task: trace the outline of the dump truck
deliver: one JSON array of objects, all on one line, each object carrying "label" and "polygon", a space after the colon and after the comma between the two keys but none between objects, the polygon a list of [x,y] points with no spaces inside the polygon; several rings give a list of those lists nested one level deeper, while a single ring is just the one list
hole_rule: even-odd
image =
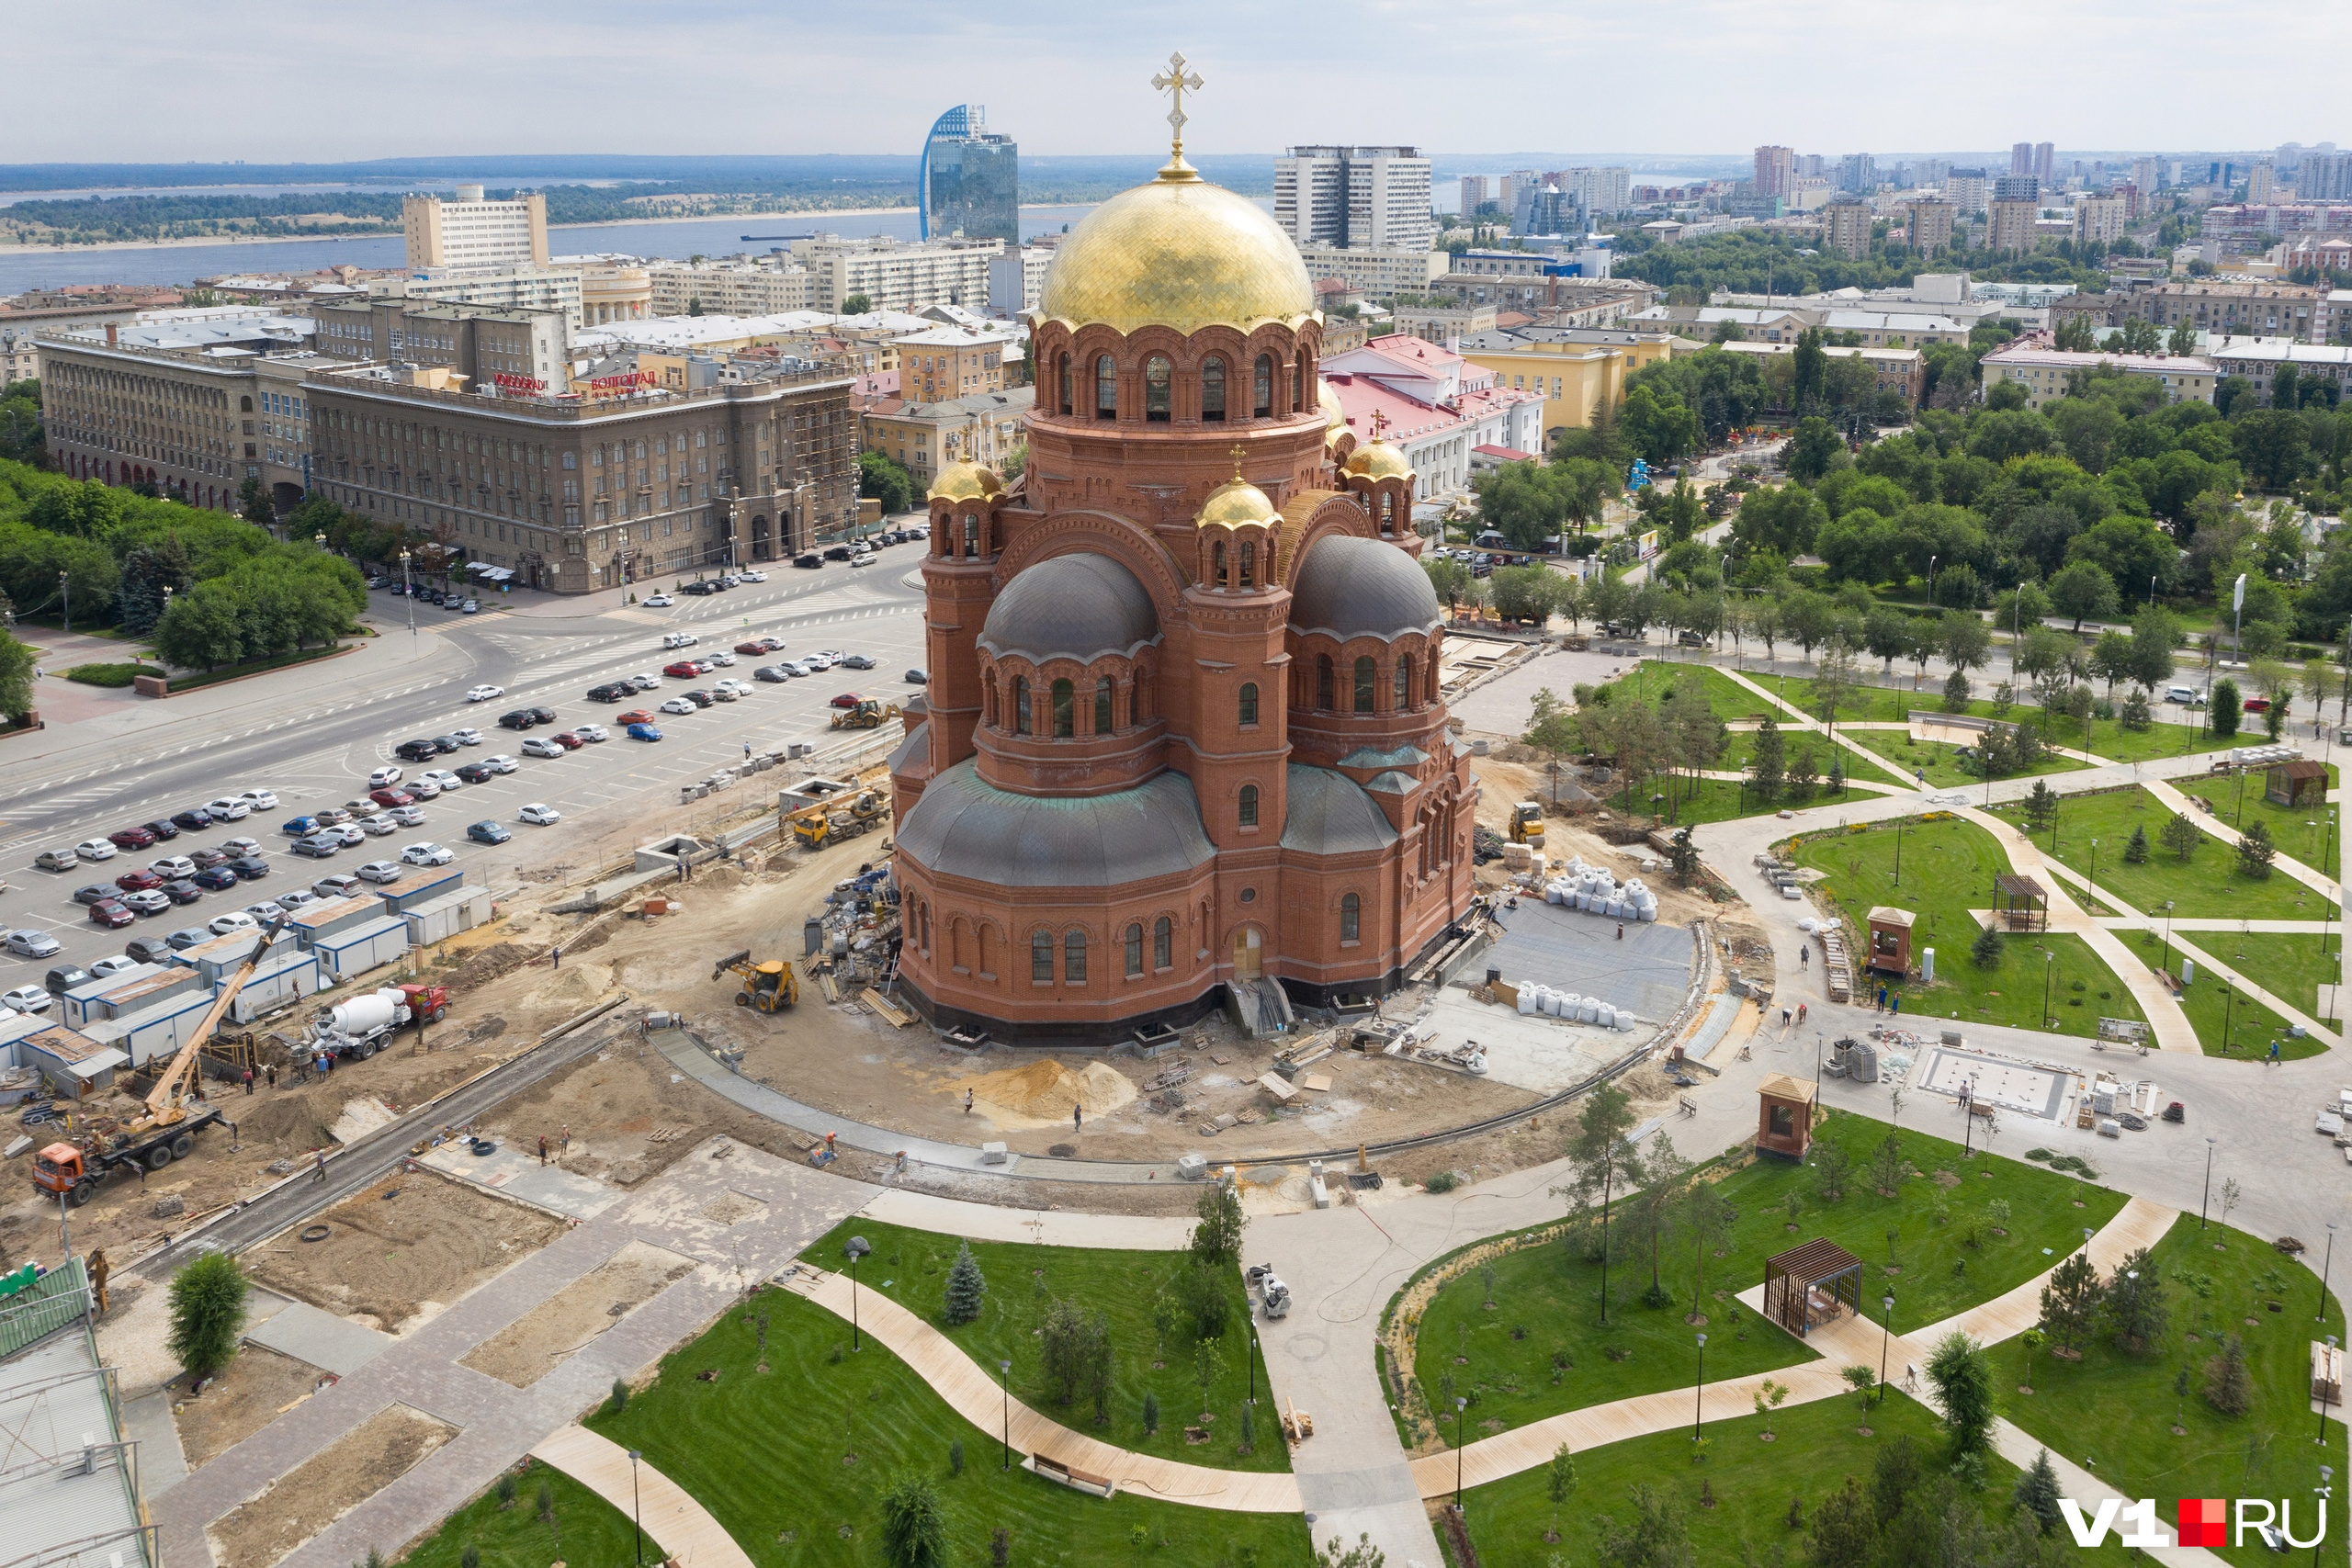
[{"label": "dump truck", "polygon": [[380,1048],[390,1035],[406,1024],[437,1022],[446,1014],[449,998],[446,986],[411,983],[379,989],[319,1010],[314,1016],[306,1046],[312,1056],[323,1050],[342,1059],[366,1060]]},{"label": "dump truck", "polygon": [[1528,845],[1531,849],[1541,850],[1544,842],[1544,824],[1542,805],[1533,801],[1522,801],[1512,807],[1510,822],[1510,841]]},{"label": "dump truck", "polygon": [[857,836],[882,823],[888,817],[888,802],[878,791],[863,791],[843,806],[806,808],[791,820],[795,840],[804,848],[814,851],[838,839]]},{"label": "dump truck", "polygon": [[743,981],[735,997],[735,1005],[774,1014],[794,1005],[797,999],[797,981],[789,964],[776,959],[752,963],[748,950],[720,960],[714,967],[712,978],[715,982],[731,972]]},{"label": "dump truck", "polygon": [[157,1078],[136,1116],[119,1122],[107,1118],[91,1118],[79,1144],[58,1142],[37,1152],[32,1183],[43,1195],[62,1196],[69,1206],[79,1207],[89,1201],[105,1178],[119,1168],[141,1168],[154,1173],[193,1152],[197,1134],[226,1118],[204,1101],[196,1076],[201,1052],[289,917],[282,915],[261,934],[249,955],[227,979],[196,1027]]},{"label": "dump truck", "polygon": [[864,699],[854,707],[835,713],[831,717],[831,728],[834,729],[868,729],[879,728],[887,722],[899,719],[902,712],[896,704],[885,704],[874,699]]}]

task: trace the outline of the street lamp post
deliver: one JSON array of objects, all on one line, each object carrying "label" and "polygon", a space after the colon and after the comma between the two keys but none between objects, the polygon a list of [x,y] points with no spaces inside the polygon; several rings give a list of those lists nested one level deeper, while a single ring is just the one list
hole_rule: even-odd
[{"label": "street lamp post", "polygon": [[2044,1028],[2048,1027],[2050,1020],[2049,1007],[2050,987],[2054,968],[2054,952],[2045,949],[2045,980],[2041,1009],[2041,1015]]},{"label": "street lamp post", "polygon": [[401,569],[404,602],[407,607],[408,628],[412,635],[413,653],[415,646],[415,620],[413,607],[413,597],[410,569],[412,557],[410,551],[404,547],[401,552],[399,558]]},{"label": "street lamp post", "polygon": [[641,1568],[644,1562],[641,1515],[641,1496],[639,1481],[639,1469],[642,1450],[632,1449],[627,1451],[632,1469],[632,1494],[634,1528],[636,1541],[636,1563]]},{"label": "street lamp post", "polygon": [[863,1236],[854,1235],[848,1239],[844,1248],[853,1273],[853,1352],[861,1349],[857,1299],[858,1286],[858,1261],[872,1249],[870,1245]]},{"label": "street lamp post", "polygon": [[1893,881],[1894,886],[1900,886],[1901,860],[1901,852],[1905,818],[1897,818],[1895,824],[1896,830],[1894,862]]},{"label": "street lamp post", "polygon": [[1702,1331],[1696,1334],[1697,1356],[1697,1380],[1694,1389],[1694,1419],[1692,1438],[1695,1444],[1700,1440],[1703,1404],[1703,1351],[1708,1337]]},{"label": "street lamp post", "polygon": [[1466,1397],[1457,1396],[1455,1401],[1457,1471],[1457,1482],[1454,1501],[1455,1511],[1458,1517],[1462,1510],[1463,1475],[1463,1461],[1462,1423],[1467,1402]]},{"label": "street lamp post", "polygon": [[2208,1157],[2203,1184],[2203,1195],[2200,1199],[2200,1230],[2206,1229],[2207,1214],[2211,1193],[2211,1175],[2216,1141],[2213,1137],[2208,1136],[2204,1139],[2208,1145]]},{"label": "street lamp post", "polygon": [[2167,899],[2162,907],[2165,919],[2165,931],[2164,954],[2161,969],[2168,975],[2170,953],[2169,947],[2170,932],[2175,901]]},{"label": "street lamp post", "polygon": [[1253,1330],[1250,1338],[1248,1363],[1249,1386],[1247,1403],[1253,1407],[1256,1403],[1254,1382],[1255,1361],[1258,1354],[1259,1343]]},{"label": "street lamp post", "polygon": [[2099,840],[2093,838],[2089,841],[2091,851],[2089,882],[2089,893],[2095,903],[2097,897],[2096,874],[2097,869],[2097,852]]},{"label": "street lamp post", "polygon": [[[2313,1489],[2320,1500],[2320,1513],[2324,1520],[2326,1502],[2332,1495],[2333,1466],[2323,1465],[2318,1468],[2322,1478],[2321,1483]],[[2323,1528],[2313,1541],[2314,1568],[2318,1566],[2322,1546],[2327,1533]]]},{"label": "street lamp post", "polygon": [[70,584],[67,571],[61,570],[58,577],[62,610],[63,631],[67,634],[71,634],[70,605]]},{"label": "street lamp post", "polygon": [[1003,1470],[1009,1472],[1010,1467],[1009,1377],[1010,1359],[1001,1359],[999,1362],[1001,1376],[1001,1393],[1002,1398],[1003,1418]]},{"label": "street lamp post", "polygon": [[2234,990],[2225,980],[2225,1010],[2223,1044],[2225,1056],[2232,1053],[2232,1018],[2233,1010]]},{"label": "street lamp post", "polygon": [[2332,1252],[2333,1241],[2336,1227],[2336,1222],[2327,1222],[2328,1235],[2326,1250],[2324,1254],[2322,1278],[2319,1290],[2318,1309],[2315,1313],[2315,1321],[2324,1322],[2328,1277],[2332,1264]]},{"label": "street lamp post", "polygon": [[1879,1404],[1883,1405],[1887,1379],[1889,1348],[1891,1343],[1891,1315],[1895,1298],[1889,1292],[1883,1296],[1883,1336],[1881,1377],[1879,1381]]}]

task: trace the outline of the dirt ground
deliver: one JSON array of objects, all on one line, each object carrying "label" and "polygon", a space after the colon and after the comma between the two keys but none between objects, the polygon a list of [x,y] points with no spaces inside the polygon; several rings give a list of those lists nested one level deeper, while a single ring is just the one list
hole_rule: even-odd
[{"label": "dirt ground", "polygon": [[200,1393],[181,1394],[175,1389],[172,1410],[187,1464],[192,1472],[240,1442],[316,1392],[322,1371],[295,1359],[251,1343],[243,1345],[226,1369],[205,1385]]},{"label": "dirt ground", "polygon": [[248,1251],[243,1259],[256,1281],[330,1312],[397,1334],[414,1318],[429,1318],[472,1289],[565,1232],[564,1223],[548,1213],[431,1171],[395,1174],[316,1216],[333,1233],[321,1242],[303,1242],[295,1230]]},{"label": "dirt ground", "polygon": [[267,1490],[220,1518],[207,1529],[218,1568],[267,1568],[344,1514],[410,1470],[456,1435],[456,1428],[404,1404],[391,1404],[300,1466],[278,1478]]},{"label": "dirt ground", "polygon": [[522,1389],[529,1387],[566,1358],[617,1323],[627,1314],[696,1267],[693,1260],[640,1241],[629,1241],[603,1264],[460,1358],[464,1364]]}]

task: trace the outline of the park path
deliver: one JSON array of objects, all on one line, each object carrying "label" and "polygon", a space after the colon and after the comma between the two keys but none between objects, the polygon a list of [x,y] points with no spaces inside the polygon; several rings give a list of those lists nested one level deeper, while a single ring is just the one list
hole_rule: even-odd
[{"label": "park path", "polygon": [[[2153,778],[2143,782],[2143,787],[2169,810],[2183,815],[2210,835],[2234,848],[2243,840],[2240,830],[2222,821],[2195,804],[2184,792],[2164,779]],[[2273,860],[2273,866],[2338,904],[2342,896],[2340,883],[2281,852]]]},{"label": "park path", "polygon": [[724,1528],[696,1501],[667,1475],[641,1459],[632,1463],[628,1450],[578,1425],[569,1425],[550,1433],[530,1448],[531,1456],[581,1483],[624,1514],[639,1520],[645,1533],[661,1547],[662,1557],[685,1568],[752,1568],[752,1560]]},{"label": "park path", "polygon": [[[1113,1480],[1121,1490],[1170,1502],[1238,1512],[1298,1514],[1304,1507],[1296,1478],[1288,1472],[1241,1472],[1186,1464],[1128,1450],[1071,1430],[1021,1402],[1010,1401],[1000,1382],[935,1327],[887,1296],[862,1288],[846,1276],[804,1265],[782,1277],[783,1285],[850,1322],[854,1306],[860,1329],[890,1349],[963,1417],[983,1432],[1001,1433],[1018,1451],[1054,1461],[1071,1470]],[[1271,1414],[1261,1438],[1276,1444],[1284,1441]]]}]

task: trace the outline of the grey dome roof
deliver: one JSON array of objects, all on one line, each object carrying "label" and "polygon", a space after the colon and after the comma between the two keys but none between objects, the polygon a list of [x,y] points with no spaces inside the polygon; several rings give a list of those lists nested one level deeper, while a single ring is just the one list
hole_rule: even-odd
[{"label": "grey dome roof", "polygon": [[1399,837],[1380,807],[1363,788],[1341,773],[1295,762],[1286,767],[1286,818],[1280,843],[1283,849],[1322,855],[1340,855],[1385,849]]},{"label": "grey dome roof", "polygon": [[1020,655],[1038,663],[1057,656],[1086,660],[1104,653],[1128,654],[1159,637],[1160,628],[1149,593],[1128,570],[1110,558],[1091,554],[1072,554],[1051,558],[1021,571],[992,604],[978,645],[995,656]]},{"label": "grey dome roof", "polygon": [[1331,536],[1313,544],[1292,585],[1291,626],[1301,633],[1322,632],[1342,640],[1367,636],[1389,640],[1408,633],[1431,631],[1441,623],[1436,593],[1421,566],[1395,545],[1350,536]]},{"label": "grey dome roof", "polygon": [[932,873],[1015,887],[1105,887],[1193,870],[1214,859],[1215,852],[1201,825],[1197,798],[1187,777],[1167,771],[1135,787],[1105,795],[1080,797],[1035,797],[998,789],[980,778],[968,759],[933,779],[898,825],[896,848]]}]

